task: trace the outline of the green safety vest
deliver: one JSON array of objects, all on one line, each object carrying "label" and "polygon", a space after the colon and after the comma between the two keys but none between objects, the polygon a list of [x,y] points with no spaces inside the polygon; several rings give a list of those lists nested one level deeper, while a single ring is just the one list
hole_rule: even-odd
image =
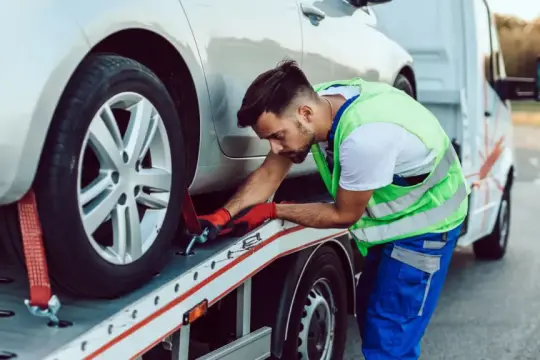
[{"label": "green safety vest", "polygon": [[391,184],[375,190],[363,216],[349,229],[364,257],[371,246],[431,232],[445,232],[454,228],[463,222],[467,214],[470,189],[466,181],[457,155],[447,135],[434,115],[404,92],[386,84],[371,82],[356,78],[351,80],[327,82],[315,85],[313,90],[320,91],[334,85],[355,86],[360,87],[360,96],[351,103],[343,112],[335,130],[333,152],[333,170],[332,174],[318,143],[312,146],[311,151],[325,185],[335,200],[340,176],[339,151],[340,145],[354,129],[366,123],[381,122],[393,123],[401,126],[417,136],[436,156],[434,169],[423,182],[410,186],[402,186]]}]

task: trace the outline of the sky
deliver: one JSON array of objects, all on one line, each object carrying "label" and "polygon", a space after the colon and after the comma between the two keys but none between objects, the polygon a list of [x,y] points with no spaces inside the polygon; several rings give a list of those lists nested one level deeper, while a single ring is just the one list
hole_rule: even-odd
[{"label": "sky", "polygon": [[493,12],[518,16],[526,20],[531,20],[537,17],[540,17],[540,1],[536,0],[487,0]]}]

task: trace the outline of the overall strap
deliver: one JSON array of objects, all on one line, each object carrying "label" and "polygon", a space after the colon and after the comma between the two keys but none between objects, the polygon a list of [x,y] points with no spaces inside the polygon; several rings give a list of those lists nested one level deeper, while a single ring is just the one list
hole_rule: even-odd
[{"label": "overall strap", "polygon": [[332,125],[327,137],[328,145],[326,149],[326,161],[328,166],[331,173],[333,172],[334,162],[334,141],[336,130],[343,113],[351,103],[359,97],[359,95],[355,95],[346,101],[338,110],[332,122]]},{"label": "overall strap", "polygon": [[[331,173],[333,171],[334,159],[333,155],[334,153],[334,142],[336,130],[344,112],[352,102],[354,102],[360,95],[355,95],[346,101],[338,110],[332,122],[331,128],[327,136],[328,146],[326,150],[326,161],[328,165]],[[392,184],[399,186],[410,186],[419,183],[423,181],[427,175],[423,175],[419,177],[407,178],[394,174]],[[337,84],[329,87],[330,88],[342,86]]]},{"label": "overall strap", "polygon": [[[333,120],[332,125],[327,138],[329,145],[329,149],[330,147],[333,151],[333,142],[335,135],[336,130],[343,113],[348,107],[351,103],[355,101],[359,96],[360,95],[355,95],[346,101],[338,110]],[[336,85],[332,86],[330,87],[336,87]]]}]

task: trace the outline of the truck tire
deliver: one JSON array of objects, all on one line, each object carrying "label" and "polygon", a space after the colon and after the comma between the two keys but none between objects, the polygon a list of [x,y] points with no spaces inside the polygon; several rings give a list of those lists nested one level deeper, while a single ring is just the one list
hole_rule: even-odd
[{"label": "truck tire", "polygon": [[[305,272],[300,281],[297,292],[293,300],[290,321],[288,325],[288,335],[284,345],[282,359],[323,360],[342,359],[345,351],[347,329],[348,325],[346,279],[339,256],[331,247],[323,246],[318,250],[306,268]],[[334,328],[334,333],[329,332],[330,327]]]},{"label": "truck tire", "polygon": [[510,227],[510,189],[506,188],[503,193],[495,225],[491,234],[473,243],[473,248],[475,255],[478,259],[489,260],[498,260],[503,258],[506,253]]},{"label": "truck tire", "polygon": [[401,74],[398,74],[394,83],[394,87],[405,92],[406,93],[410,96],[414,98],[416,98],[414,88],[412,84],[406,76],[400,73]]},{"label": "truck tire", "polygon": [[[162,82],[147,68],[135,61],[120,56],[99,54],[90,56],[82,62],[67,86],[57,108],[45,143],[34,186],[43,233],[50,275],[55,285],[76,296],[107,298],[119,296],[140,287],[166,264],[170,251],[170,244],[178,227],[185,183],[185,155],[180,121],[173,102]],[[12,238],[20,244],[20,235]]]}]

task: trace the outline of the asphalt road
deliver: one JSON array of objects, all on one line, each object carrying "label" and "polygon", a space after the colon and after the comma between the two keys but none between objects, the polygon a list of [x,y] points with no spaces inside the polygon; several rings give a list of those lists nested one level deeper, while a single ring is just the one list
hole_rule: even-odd
[{"label": "asphalt road", "polygon": [[[511,229],[508,252],[503,260],[495,262],[476,261],[471,248],[459,249],[454,255],[450,270],[439,303],[423,341],[421,359],[432,360],[450,359],[469,360],[527,360],[540,359],[540,142],[540,128],[519,127],[515,129],[516,162],[519,169],[518,176],[512,196],[512,212]],[[346,360],[362,360],[361,344],[355,320],[351,317],[349,327]]]}]

